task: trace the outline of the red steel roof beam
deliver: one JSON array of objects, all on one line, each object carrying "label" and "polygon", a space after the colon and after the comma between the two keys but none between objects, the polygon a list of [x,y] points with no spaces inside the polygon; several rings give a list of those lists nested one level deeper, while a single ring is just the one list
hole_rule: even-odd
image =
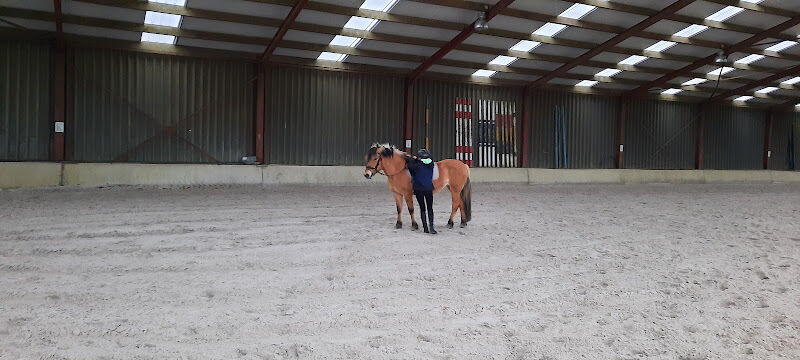
[{"label": "red steel roof beam", "polygon": [[[408,80],[412,81],[458,46],[474,32],[477,19],[466,27],[454,38],[421,64],[408,75]],[[488,9],[485,15],[485,21],[489,21],[500,13],[504,9],[514,2],[514,0],[501,0]]]},{"label": "red steel roof beam", "polygon": [[590,60],[596,56],[644,30],[659,21],[662,20],[694,2],[696,0],[678,0],[655,14],[643,20],[632,27],[570,61],[546,75],[529,84],[528,87],[535,88],[545,84],[550,81],[566,73],[573,68]]},{"label": "red steel roof beam", "polygon": [[[714,63],[718,54],[713,54],[698,60],[684,67],[669,73],[655,80],[649,82],[629,91],[624,95],[632,96],[639,95],[648,91],[652,88],[660,87],[664,85],[669,81],[677,77],[686,75],[700,67]],[[745,52],[750,47],[761,41],[772,37],[790,28],[800,24],[800,14],[786,21],[752,36],[747,39],[723,49],[727,55],[737,52]]]},{"label": "red steel roof beam", "polygon": [[59,40],[63,38],[63,15],[62,11],[61,0],[54,0],[54,11],[55,15],[56,23],[57,36]]},{"label": "red steel roof beam", "polygon": [[309,0],[297,0],[295,4],[281,24],[278,30],[259,59],[262,62],[266,60],[275,50],[295,21],[300,12],[307,4]]}]

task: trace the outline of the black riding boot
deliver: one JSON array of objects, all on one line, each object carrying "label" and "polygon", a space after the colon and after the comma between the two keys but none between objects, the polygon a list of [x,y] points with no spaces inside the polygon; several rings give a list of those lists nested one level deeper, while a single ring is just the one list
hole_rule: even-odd
[{"label": "black riding boot", "polygon": [[428,233],[430,232],[429,230],[428,223],[425,211],[422,211],[421,214],[421,219],[424,233]]},{"label": "black riding boot", "polygon": [[430,229],[430,233],[433,234],[437,234],[437,232],[434,228],[434,215],[432,211],[430,211],[428,215],[429,217]]}]

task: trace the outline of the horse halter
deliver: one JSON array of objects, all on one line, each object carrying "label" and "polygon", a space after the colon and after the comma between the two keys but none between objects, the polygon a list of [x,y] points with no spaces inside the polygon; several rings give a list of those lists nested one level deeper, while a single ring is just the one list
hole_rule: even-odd
[{"label": "horse halter", "polygon": [[391,175],[389,175],[385,173],[385,169],[379,170],[377,169],[380,167],[383,157],[379,155],[378,154],[378,159],[376,163],[375,167],[370,166],[366,164],[366,169],[371,170],[375,172],[375,174],[380,174],[388,177],[395,176],[407,168],[405,167],[396,173]]},{"label": "horse halter", "polygon": [[366,169],[371,170],[375,172],[375,174],[381,174],[385,176],[387,175],[385,173],[381,173],[378,169],[380,166],[382,159],[383,158],[379,155],[378,154],[378,159],[376,163],[376,166],[374,167],[367,165],[366,164]]}]

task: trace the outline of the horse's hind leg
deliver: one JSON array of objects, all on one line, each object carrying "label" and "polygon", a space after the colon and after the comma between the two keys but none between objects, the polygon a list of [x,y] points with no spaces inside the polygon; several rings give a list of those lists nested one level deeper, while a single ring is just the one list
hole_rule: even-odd
[{"label": "horse's hind leg", "polygon": [[412,224],[412,230],[418,230],[419,226],[415,219],[414,214],[414,208],[413,195],[411,194],[405,194],[405,199],[408,209]]},{"label": "horse's hind leg", "polygon": [[395,193],[393,193],[396,203],[396,209],[397,213],[396,226],[394,226],[398,229],[402,228],[402,222],[401,218],[402,210],[402,195]]},{"label": "horse's hind leg", "polygon": [[448,228],[453,228],[454,224],[453,220],[457,211],[461,208],[460,190],[453,187],[450,187],[449,189],[451,193],[452,203],[451,214],[447,224]]}]

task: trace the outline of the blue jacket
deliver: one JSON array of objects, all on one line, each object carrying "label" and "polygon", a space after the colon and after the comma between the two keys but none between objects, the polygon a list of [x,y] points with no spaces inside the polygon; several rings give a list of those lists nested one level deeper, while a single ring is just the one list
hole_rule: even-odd
[{"label": "blue jacket", "polygon": [[429,164],[425,164],[421,161],[410,158],[409,157],[407,165],[412,177],[412,183],[414,192],[425,191],[433,191],[434,189],[432,179],[434,167],[434,161]]}]

